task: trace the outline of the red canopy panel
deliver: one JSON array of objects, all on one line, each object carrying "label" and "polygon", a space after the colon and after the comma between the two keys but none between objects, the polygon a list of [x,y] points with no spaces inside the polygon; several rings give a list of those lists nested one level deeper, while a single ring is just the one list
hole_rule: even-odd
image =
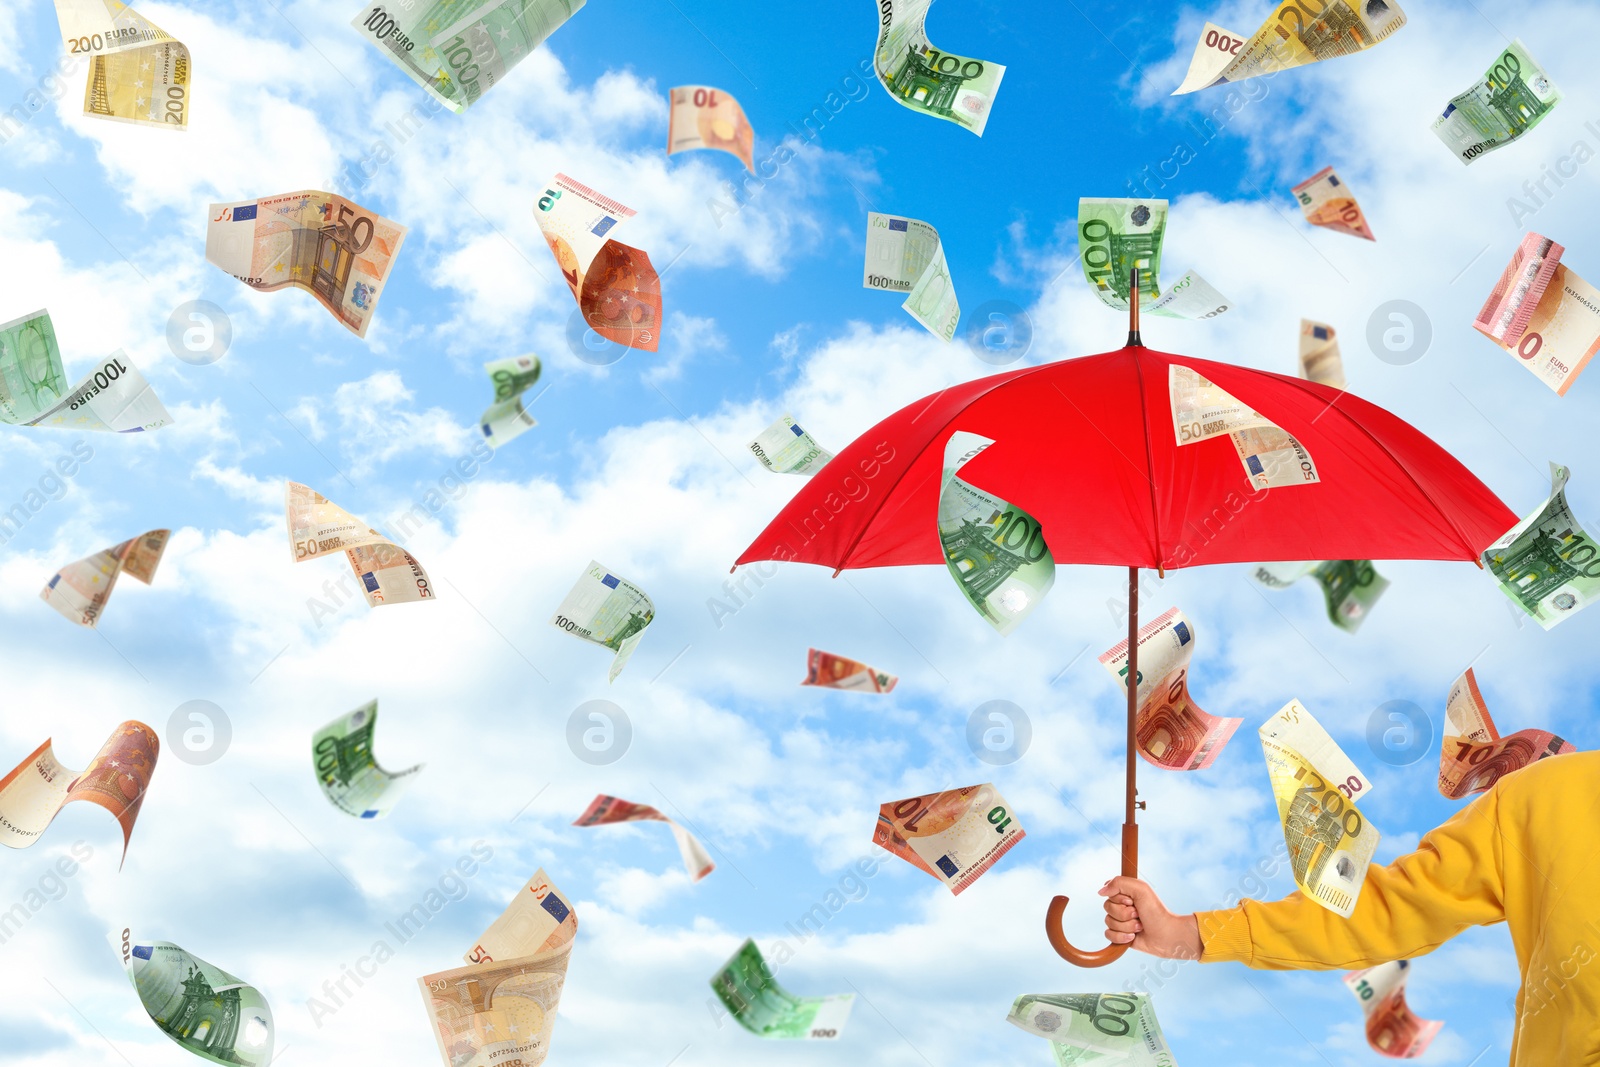
[{"label": "red canopy panel", "polygon": [[[846,448],[807,482],[737,561],[791,560],[842,569],[944,562],[936,522],[945,441],[958,429],[980,434],[997,442],[962,468],[961,478],[1037,516],[1056,562],[1173,569],[1195,565],[1283,560],[1390,559],[1472,560],[1518,520],[1514,513],[1461,463],[1410,424],[1357,396],[1299,378],[1138,348],[1015,370],[949,388],[892,414]],[[1180,448],[1172,424],[1168,377],[1172,363],[1191,368],[1287,431],[1310,452],[1321,482],[1255,491],[1227,434]]]}]

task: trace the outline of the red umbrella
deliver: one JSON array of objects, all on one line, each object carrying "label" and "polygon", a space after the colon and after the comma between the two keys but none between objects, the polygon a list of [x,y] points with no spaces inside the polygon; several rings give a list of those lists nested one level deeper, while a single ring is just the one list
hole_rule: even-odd
[{"label": "red umbrella", "polygon": [[[996,441],[961,470],[960,478],[1024,509],[1039,520],[1055,562],[1129,567],[1129,678],[1137,677],[1138,567],[1166,569],[1206,564],[1318,559],[1424,559],[1476,561],[1484,548],[1517,522],[1516,515],[1464,466],[1433,441],[1400,418],[1352,394],[1294,377],[1149,350],[1139,341],[1136,294],[1128,345],[1117,351],[1019,369],[946,388],[891,415],[840,452],[803,487],[736,562],[797,561],[844,569],[945,562],[936,523],[945,441],[959,429]],[[1170,366],[1189,367],[1293,436],[1313,458],[1320,482],[1255,492],[1228,437],[1178,446],[1170,406],[1167,380]],[[1127,789],[1121,873],[1137,876],[1135,686],[1127,686]],[[1125,944],[1085,953],[1067,943],[1060,926],[1068,898],[1056,896],[1047,911],[1046,932],[1059,955],[1080,966],[1101,966],[1120,957]]]}]

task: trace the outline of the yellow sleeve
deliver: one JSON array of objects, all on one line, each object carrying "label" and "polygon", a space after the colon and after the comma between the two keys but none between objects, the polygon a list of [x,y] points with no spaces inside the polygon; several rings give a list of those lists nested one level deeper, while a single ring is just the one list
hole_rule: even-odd
[{"label": "yellow sleeve", "polygon": [[1503,873],[1498,815],[1499,790],[1494,788],[1422,838],[1418,849],[1385,866],[1371,865],[1350,919],[1344,918],[1296,892],[1277,902],[1242,901],[1236,908],[1198,913],[1203,962],[1239,961],[1258,969],[1356,969],[1426,954],[1466,928],[1504,920]]}]

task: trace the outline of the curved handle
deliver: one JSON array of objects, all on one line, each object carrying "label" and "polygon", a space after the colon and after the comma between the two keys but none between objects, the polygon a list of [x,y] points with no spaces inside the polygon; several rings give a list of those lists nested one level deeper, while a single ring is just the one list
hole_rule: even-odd
[{"label": "curved handle", "polygon": [[1086,952],[1073,947],[1065,937],[1062,920],[1069,901],[1067,896],[1057,895],[1050,901],[1045,921],[1046,935],[1052,947],[1062,958],[1079,967],[1091,968],[1105,966],[1120,958],[1130,946],[1126,944],[1108,944],[1105,948],[1092,952]]}]

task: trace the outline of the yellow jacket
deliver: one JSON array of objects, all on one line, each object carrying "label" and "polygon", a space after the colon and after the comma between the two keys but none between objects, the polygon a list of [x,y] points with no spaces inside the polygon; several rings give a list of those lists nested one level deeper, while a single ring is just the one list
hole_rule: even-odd
[{"label": "yellow jacket", "polygon": [[1600,751],[1550,757],[1511,774],[1423,838],[1417,850],[1384,867],[1371,865],[1352,916],[1347,920],[1296,893],[1270,904],[1249,900],[1232,909],[1198,913],[1205,962],[1231,960],[1262,969],[1356,969],[1426,954],[1469,926],[1507,922],[1522,975],[1509,1067],[1575,1067],[1600,1064]]}]

